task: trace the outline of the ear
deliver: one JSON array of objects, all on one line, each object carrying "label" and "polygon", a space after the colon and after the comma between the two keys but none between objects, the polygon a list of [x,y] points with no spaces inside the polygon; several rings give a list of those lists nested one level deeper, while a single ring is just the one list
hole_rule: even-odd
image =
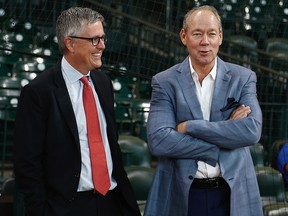
[{"label": "ear", "polygon": [[72,39],[68,37],[65,37],[64,39],[64,43],[66,47],[66,48],[68,51],[73,53],[74,51],[74,44]]},{"label": "ear", "polygon": [[223,34],[221,30],[219,33],[219,47],[222,43],[223,39]]},{"label": "ear", "polygon": [[183,28],[180,30],[180,38],[184,46],[185,45],[186,47],[186,41],[187,37],[186,32]]}]

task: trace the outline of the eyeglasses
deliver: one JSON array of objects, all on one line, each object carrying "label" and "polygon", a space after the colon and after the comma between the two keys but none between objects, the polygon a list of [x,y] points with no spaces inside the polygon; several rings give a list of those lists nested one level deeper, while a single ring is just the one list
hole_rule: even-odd
[{"label": "eyeglasses", "polygon": [[99,36],[90,38],[88,37],[83,37],[73,36],[69,36],[70,38],[81,39],[86,40],[90,40],[93,46],[97,46],[99,44],[100,40],[100,39],[105,43],[107,42],[107,38],[106,35],[102,35],[104,36],[98,37]]}]

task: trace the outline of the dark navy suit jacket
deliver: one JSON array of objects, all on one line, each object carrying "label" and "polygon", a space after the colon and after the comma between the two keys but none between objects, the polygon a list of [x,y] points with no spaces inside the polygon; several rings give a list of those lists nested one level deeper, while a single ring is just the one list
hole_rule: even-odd
[{"label": "dark navy suit jacket", "polygon": [[[49,211],[56,208],[57,215],[62,215],[70,205],[73,205],[73,201],[77,191],[81,169],[81,159],[80,146],[76,121],[69,95],[61,71],[61,62],[58,62],[55,66],[44,72],[37,77],[22,89],[16,118],[15,135],[15,172],[17,184],[25,199],[25,206],[30,216],[50,215]],[[110,146],[113,163],[113,176],[117,183],[123,197],[123,201],[126,202],[126,215],[140,215],[136,200],[122,164],[121,152],[118,143],[118,137],[117,128],[115,120],[114,107],[113,90],[111,81],[105,73],[98,71],[91,71],[91,76],[107,121],[107,133]]]}]

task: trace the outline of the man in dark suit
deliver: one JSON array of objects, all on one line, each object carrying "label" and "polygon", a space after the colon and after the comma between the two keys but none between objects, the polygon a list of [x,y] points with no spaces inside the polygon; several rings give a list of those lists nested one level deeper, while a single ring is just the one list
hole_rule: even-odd
[{"label": "man in dark suit", "polygon": [[[16,118],[15,137],[15,173],[17,186],[24,195],[25,208],[29,216],[112,216],[137,216],[141,215],[130,184],[122,164],[121,152],[117,142],[118,137],[114,113],[113,89],[111,81],[106,75],[94,69],[101,67],[102,63],[101,58],[106,39],[103,26],[104,19],[102,15],[88,8],[73,7],[62,12],[57,20],[56,33],[60,51],[64,56],[56,65],[44,72],[23,88],[21,94]],[[100,125],[100,129],[106,156],[106,162],[109,179],[107,192],[97,191],[92,180],[91,150],[87,132],[87,120],[83,102],[83,84],[80,80],[84,75],[88,78],[96,103]],[[96,179],[101,179],[103,175],[97,175]]]}]

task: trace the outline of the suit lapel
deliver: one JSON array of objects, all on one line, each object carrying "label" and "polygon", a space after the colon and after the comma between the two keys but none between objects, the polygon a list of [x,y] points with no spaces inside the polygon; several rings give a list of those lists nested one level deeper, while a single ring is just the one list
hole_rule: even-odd
[{"label": "suit lapel", "polygon": [[191,111],[193,118],[199,120],[199,119],[203,119],[203,115],[202,113],[200,104],[198,100],[196,91],[196,87],[191,74],[188,57],[181,63],[181,65],[179,68],[180,75],[177,77],[179,84],[179,85],[182,90],[185,99]]},{"label": "suit lapel", "polygon": [[[76,143],[79,143],[79,139],[77,125],[74,112],[66,85],[60,69],[60,63],[58,69],[54,71],[54,77],[56,88],[54,92],[55,92],[55,96],[57,101],[62,115],[73,135],[75,140],[76,140]],[[77,147],[80,151],[80,145],[77,145]]]},{"label": "suit lapel", "polygon": [[217,68],[217,73],[215,82],[215,86],[213,96],[211,107],[210,121],[218,121],[223,119],[222,114],[223,113],[219,110],[226,105],[227,101],[227,96],[231,77],[228,72],[230,72],[229,71],[225,65],[225,63],[219,58],[217,58],[218,63]]},{"label": "suit lapel", "polygon": [[[94,86],[98,96],[99,100],[101,104],[102,109],[105,115],[106,121],[108,121],[107,118],[109,116],[111,116],[106,112],[108,111],[108,107],[107,100],[109,97],[105,97],[105,89],[101,87],[103,85],[103,81],[101,80],[101,76],[94,77],[96,76],[96,73],[101,73],[98,71],[94,71],[90,73]],[[107,85],[106,88],[109,88]]]}]

